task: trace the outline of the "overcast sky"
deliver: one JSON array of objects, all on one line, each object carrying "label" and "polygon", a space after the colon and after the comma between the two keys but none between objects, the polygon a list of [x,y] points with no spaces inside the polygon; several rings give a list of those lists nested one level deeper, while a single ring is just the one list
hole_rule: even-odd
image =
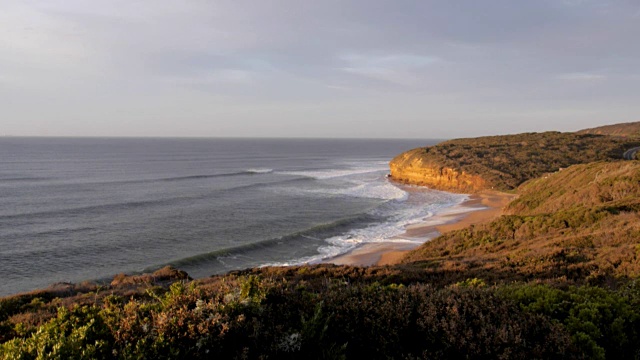
[{"label": "overcast sky", "polygon": [[162,0],[0,0],[0,135],[75,136],[200,136],[442,138],[547,130],[567,131],[606,124],[640,120],[640,1],[568,0],[399,1],[291,0],[274,1]]}]

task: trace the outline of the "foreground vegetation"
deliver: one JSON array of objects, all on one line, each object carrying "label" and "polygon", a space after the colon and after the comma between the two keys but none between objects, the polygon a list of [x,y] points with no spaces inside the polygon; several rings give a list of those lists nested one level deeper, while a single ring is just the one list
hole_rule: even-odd
[{"label": "foreground vegetation", "polygon": [[59,284],[49,289],[0,299],[0,359],[299,359],[339,359],[343,358],[400,359],[494,358],[499,359],[561,358],[574,359],[639,359],[640,355],[640,162],[614,160],[635,141],[592,135],[548,133],[449,141],[428,150],[432,157],[487,174],[519,195],[505,210],[505,215],[487,223],[444,234],[413,251],[399,265],[367,268],[329,265],[250,269],[193,281],[186,273],[170,268],[139,276],[117,275],[111,284]]},{"label": "foreground vegetation", "polygon": [[123,295],[124,288],[113,288],[103,293],[99,290],[73,295],[73,302],[61,307],[61,299],[52,301],[36,296],[18,306],[3,299],[3,343],[0,347],[0,354],[4,359],[71,358],[175,359],[222,358],[406,358],[584,358],[631,358],[638,354],[640,325],[640,283],[633,281],[614,289],[586,286],[561,286],[551,283],[522,283],[488,286],[482,279],[471,279],[447,285],[430,285],[427,276],[417,281],[406,278],[390,283],[394,270],[377,270],[331,266],[318,266],[281,269],[259,269],[193,282],[177,281],[167,288],[147,284],[128,289],[131,293]]}]

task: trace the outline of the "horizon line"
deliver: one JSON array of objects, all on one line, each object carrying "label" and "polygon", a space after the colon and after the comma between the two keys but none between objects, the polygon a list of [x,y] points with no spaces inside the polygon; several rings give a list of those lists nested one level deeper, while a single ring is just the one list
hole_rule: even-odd
[{"label": "horizon line", "polygon": [[443,140],[454,139],[449,137],[391,137],[387,138],[381,137],[314,137],[308,136],[292,137],[284,136],[280,137],[244,136],[168,136],[120,135],[109,135],[105,136],[101,135],[18,135],[7,134],[0,135],[0,139],[7,138],[42,138],[75,139],[186,139],[184,140],[193,139],[193,140],[218,139],[269,140],[321,140],[421,140],[425,139],[434,140]]}]

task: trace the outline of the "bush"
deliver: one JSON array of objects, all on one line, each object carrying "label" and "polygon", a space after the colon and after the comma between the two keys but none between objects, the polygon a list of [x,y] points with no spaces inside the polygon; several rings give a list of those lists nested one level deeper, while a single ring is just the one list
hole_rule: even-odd
[{"label": "bush", "polygon": [[91,306],[82,306],[68,310],[63,307],[59,308],[57,317],[40,327],[30,336],[22,338],[15,338],[5,343],[0,346],[0,356],[5,359],[95,359],[112,357],[111,350],[113,343],[113,338],[102,317],[99,308]]},{"label": "bush", "polygon": [[546,315],[563,324],[569,332],[575,345],[582,349],[591,358],[614,358],[619,359],[634,358],[638,351],[638,347],[640,323],[640,308],[631,305],[631,297],[602,288],[588,286],[572,287],[567,290],[562,290],[543,285],[520,285],[505,288],[501,291],[508,298],[514,300],[523,311]]},{"label": "bush", "polygon": [[495,288],[477,287],[482,281],[470,280],[468,285],[437,289],[429,285],[416,284],[408,286],[365,281],[347,282],[338,278],[325,278],[311,287],[304,281],[272,280],[254,276],[229,276],[213,284],[199,286],[176,283],[163,293],[156,290],[145,299],[124,301],[120,296],[106,296],[100,306],[89,305],[77,306],[70,310],[60,308],[57,317],[39,327],[32,335],[24,333],[2,345],[0,354],[8,359],[57,358],[119,358],[188,359],[225,358],[339,359],[346,358],[484,358],[571,357],[575,355],[566,332],[544,315],[525,311],[495,294]]}]

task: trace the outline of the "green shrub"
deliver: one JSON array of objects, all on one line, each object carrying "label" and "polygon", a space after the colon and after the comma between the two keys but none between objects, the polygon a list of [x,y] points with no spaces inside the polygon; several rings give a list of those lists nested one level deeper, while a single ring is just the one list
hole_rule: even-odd
[{"label": "green shrub", "polygon": [[57,317],[42,326],[30,336],[25,338],[15,338],[5,343],[0,346],[0,354],[3,359],[89,359],[108,358],[112,356],[111,351],[113,343],[113,338],[108,328],[101,317],[99,308],[92,306],[82,306],[68,310],[63,307],[59,308]]},{"label": "green shrub", "polygon": [[629,297],[619,293],[601,288],[588,286],[572,287],[567,290],[562,290],[543,285],[520,285],[505,288],[501,291],[506,297],[515,301],[524,311],[546,315],[562,323],[571,334],[574,344],[583,350],[591,358],[633,358],[638,350],[640,322],[640,308],[631,305]]}]

